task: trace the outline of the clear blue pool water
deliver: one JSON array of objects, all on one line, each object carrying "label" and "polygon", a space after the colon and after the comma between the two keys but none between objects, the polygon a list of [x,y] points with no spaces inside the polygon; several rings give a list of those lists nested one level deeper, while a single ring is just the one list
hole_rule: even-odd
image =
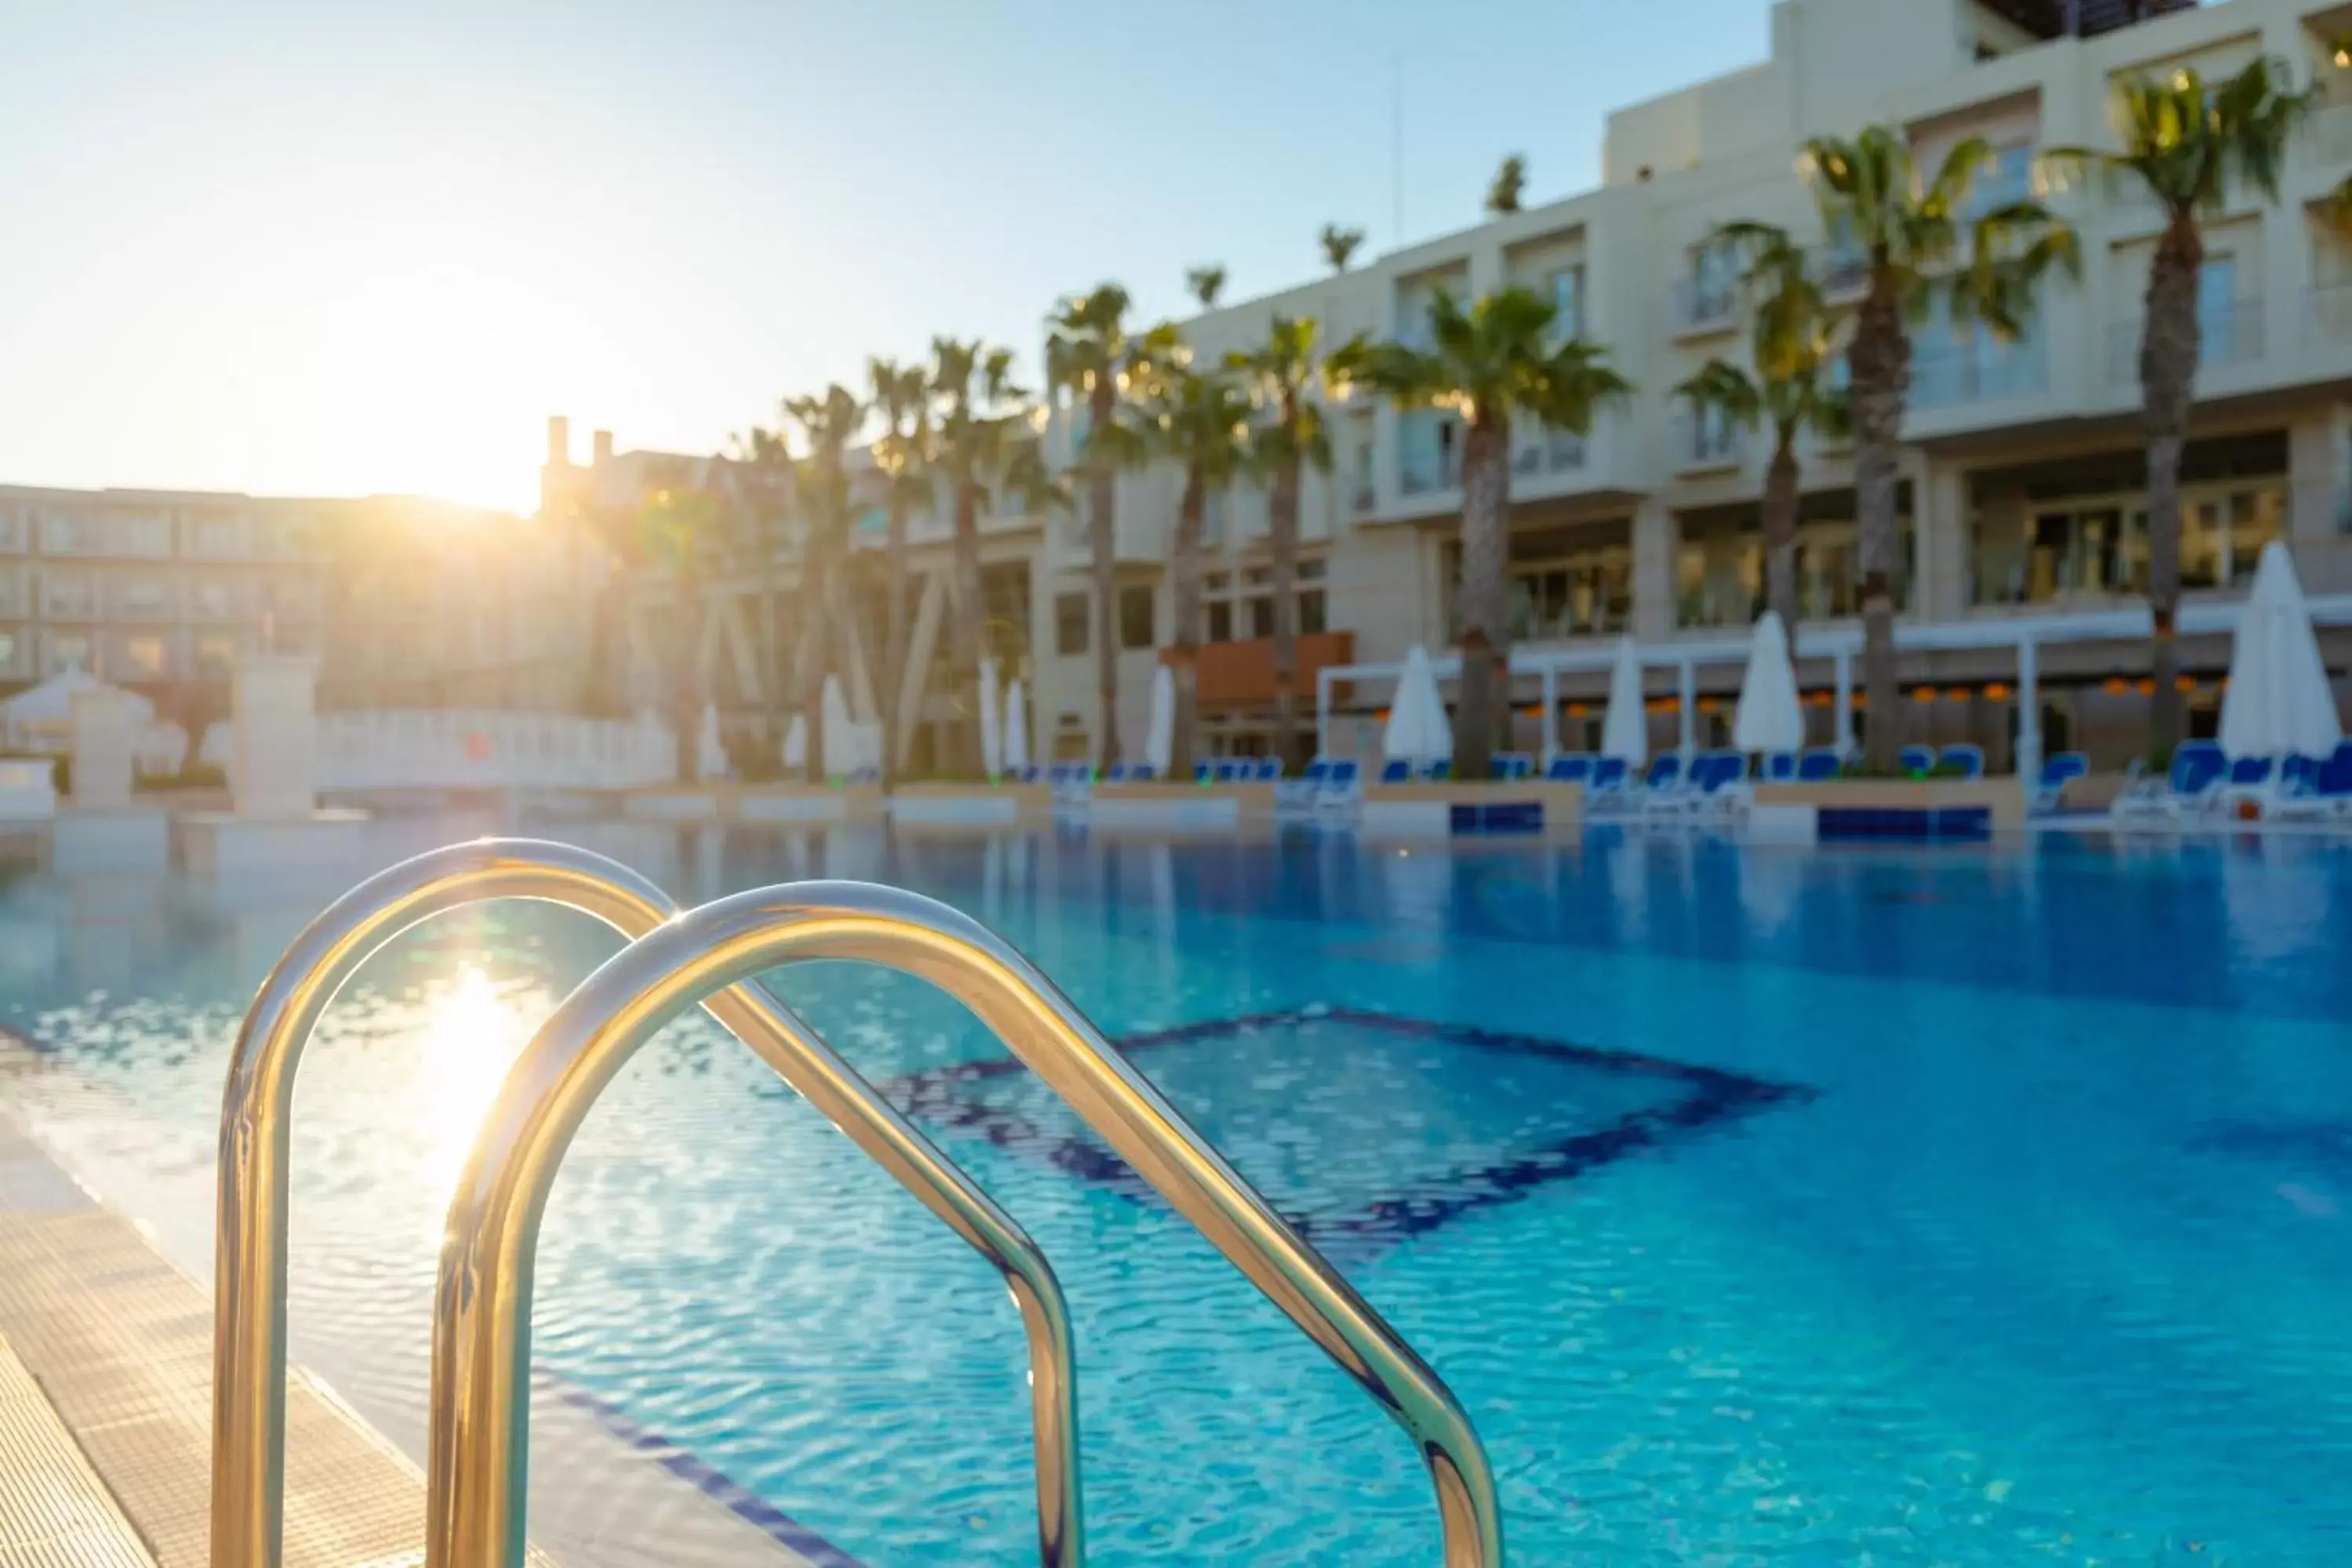
[{"label": "clear blue pool water", "polygon": [[[598,844],[693,896],[817,873],[886,876],[988,919],[1041,963],[1332,1257],[1457,1389],[1496,1462],[1515,1563],[2329,1563],[2352,1561],[2352,850],[2313,841],[1802,849],[1598,831],[1574,847],[1371,848],[1337,837],[1242,847],[1047,836],[964,840],[604,829]],[[594,1112],[559,1183],[544,1232],[535,1350],[551,1381],[681,1445],[859,1564],[1034,1562],[1022,1336],[993,1275],[722,1035],[689,1019],[648,1048]],[[1403,1437],[1234,1272],[1110,1161],[958,1008],[909,980],[815,965],[772,977],[778,991],[922,1116],[1055,1258],[1076,1313],[1094,1563],[1425,1565],[1437,1560],[1428,1486]],[[437,1220],[476,1111],[530,1027],[614,942],[572,916],[518,905],[457,916],[401,939],[334,1008],[299,1091],[295,1336],[363,1410],[416,1399]],[[0,1100],[194,1262],[204,1258],[219,1076],[245,994],[318,900],[40,875],[0,889],[0,1022],[42,1046],[58,1070],[0,1082]]]}]

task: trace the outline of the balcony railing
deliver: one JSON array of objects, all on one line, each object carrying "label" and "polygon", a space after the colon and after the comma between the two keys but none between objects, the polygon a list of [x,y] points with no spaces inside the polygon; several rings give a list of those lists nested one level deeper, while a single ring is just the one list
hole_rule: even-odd
[{"label": "balcony railing", "polygon": [[2332,343],[2352,342],[2352,282],[2318,287],[2310,290],[2310,327],[2315,338]]},{"label": "balcony railing", "polygon": [[[1271,706],[1276,696],[1271,637],[1202,644],[1197,651],[1197,701],[1203,707]],[[1303,703],[1314,702],[1318,674],[1324,667],[1351,663],[1355,655],[1352,631],[1302,634],[1295,639],[1294,696]]]},{"label": "balcony railing", "polygon": [[1866,289],[1869,279],[1869,256],[1857,246],[1846,244],[1819,246],[1811,253],[1811,267],[1814,280],[1826,297],[1834,300],[1859,295]]},{"label": "balcony railing", "polygon": [[1737,289],[1728,280],[1716,282],[1687,277],[1675,281],[1672,307],[1672,327],[1676,333],[1685,334],[1718,331],[1731,326],[1736,315],[1738,300]]},{"label": "balcony railing", "polygon": [[1733,422],[1684,415],[1676,418],[1672,427],[1671,450],[1675,469],[1685,473],[1735,468],[1744,461],[1747,432],[1744,426]]},{"label": "balcony railing", "polygon": [[1988,337],[1923,347],[1914,356],[1909,405],[1923,411],[2035,395],[2048,388],[2047,350],[2040,339],[2028,338],[2004,342]]},{"label": "balcony railing", "polygon": [[2302,148],[2306,157],[2315,164],[2333,165],[2352,161],[2352,103],[2338,102],[2325,106],[2312,114],[2301,127]]},{"label": "balcony railing", "polygon": [[1574,471],[1583,468],[1589,456],[1586,437],[1569,431],[1542,431],[1520,437],[1513,457],[1514,474],[1524,477]]},{"label": "balcony railing", "polygon": [[[2251,363],[2261,359],[2266,351],[2264,314],[2261,298],[2250,297],[2216,304],[2202,305],[2199,311],[2200,333],[2200,373]],[[2110,323],[2107,349],[2107,374],[2110,384],[2127,384],[2139,379],[2139,357],[2145,316],[2137,315]]]}]

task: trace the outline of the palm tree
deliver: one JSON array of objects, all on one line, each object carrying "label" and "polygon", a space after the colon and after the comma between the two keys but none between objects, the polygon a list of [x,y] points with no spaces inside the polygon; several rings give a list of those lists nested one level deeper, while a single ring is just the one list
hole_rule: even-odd
[{"label": "palm tree", "polygon": [[1150,373],[1142,408],[1150,455],[1175,462],[1184,474],[1171,563],[1172,631],[1169,644],[1176,701],[1170,776],[1181,779],[1191,775],[1197,738],[1197,657],[1202,636],[1202,523],[1210,499],[1224,493],[1249,466],[1251,399],[1234,380],[1221,373],[1195,373],[1181,354],[1171,354]]},{"label": "palm tree", "polygon": [[2220,213],[2231,183],[2245,182],[2275,204],[2289,132],[2316,101],[2317,89],[2291,89],[2285,64],[2258,57],[2230,79],[2209,87],[2192,68],[2123,83],[2115,95],[2122,149],[2053,148],[2043,161],[2067,170],[2093,169],[2137,180],[2163,207],[2167,219],[2150,262],[2138,355],[2147,481],[2147,594],[2151,613],[2151,752],[2167,760],[2182,734],[2176,630],[2179,598],[2180,459],[2204,337],[2198,307],[2205,253],[2200,220]]},{"label": "palm tree", "polygon": [[1118,638],[1115,506],[1117,474],[1143,459],[1141,435],[1121,417],[1123,408],[1132,410],[1126,396],[1162,338],[1130,333],[1125,319],[1131,301],[1122,286],[1106,282],[1086,296],[1065,299],[1048,320],[1046,374],[1049,391],[1066,390],[1086,401],[1087,426],[1077,465],[1087,479],[1098,703],[1096,731],[1098,766],[1118,761],[1117,705]]},{"label": "palm tree", "polygon": [[1500,216],[1519,212],[1528,175],[1528,164],[1524,154],[1513,153],[1503,159],[1488,187],[1485,199],[1485,209],[1489,216]]},{"label": "palm tree", "polygon": [[706,565],[717,548],[721,514],[715,500],[706,489],[682,483],[656,488],[642,502],[638,517],[649,558],[667,571],[676,600],[670,617],[665,658],[669,714],[680,779],[692,778],[699,713],[707,696],[702,685],[699,661]]},{"label": "palm tree", "polygon": [[953,659],[956,694],[971,721],[971,756],[981,758],[980,669],[986,656],[985,618],[980,556],[979,521],[1000,499],[1017,499],[1026,510],[1065,500],[1046,471],[1037,437],[1038,410],[1013,378],[1013,351],[974,341],[935,339],[929,384],[933,405],[932,471],[947,488],[952,513]]},{"label": "palm tree", "polygon": [[1335,224],[1326,224],[1318,233],[1318,241],[1325,259],[1335,274],[1346,273],[1354,254],[1365,238],[1364,231],[1360,228],[1344,228]]},{"label": "palm tree", "polygon": [[1211,264],[1187,268],[1186,286],[1204,310],[1215,308],[1227,279],[1227,269],[1221,264]]},{"label": "palm tree", "polygon": [[1940,300],[1955,327],[1979,323],[2000,341],[2014,340],[2032,324],[2038,285],[2053,268],[2079,271],[2079,245],[2074,231],[2035,201],[2010,203],[1977,216],[1962,257],[1960,206],[1990,149],[1973,137],[1953,148],[1931,180],[1920,182],[1907,142],[1899,131],[1871,125],[1851,139],[1820,138],[1808,142],[1801,161],[1829,232],[1848,235],[1863,258],[1866,289],[1856,310],[1847,353],[1853,434],[1859,564],[1863,574],[1865,689],[1870,712],[1882,720],[1868,726],[1866,759],[1872,772],[1894,772],[1902,738],[1891,717],[1899,710],[1893,632],[1899,443],[1910,384],[1911,328]]},{"label": "palm tree", "polygon": [[1276,316],[1265,340],[1255,349],[1229,354],[1226,366],[1243,376],[1261,412],[1252,437],[1252,468],[1268,485],[1274,625],[1272,654],[1276,689],[1274,752],[1293,764],[1297,761],[1295,733],[1297,616],[1298,513],[1303,469],[1329,474],[1333,454],[1325,416],[1311,394],[1325,379],[1318,353],[1318,324],[1313,319]]},{"label": "palm tree", "polygon": [[911,510],[933,502],[931,472],[930,378],[928,368],[874,357],[868,363],[870,409],[883,426],[872,451],[886,478],[887,565],[885,632],[880,660],[881,707],[885,729],[884,768],[886,784],[896,777],[904,762],[898,754],[899,728],[898,704],[907,660],[911,569],[908,562],[908,524]]},{"label": "palm tree", "polygon": [[1507,542],[1512,439],[1516,424],[1528,420],[1546,428],[1587,435],[1599,406],[1625,397],[1631,384],[1604,363],[1606,351],[1582,339],[1559,336],[1553,301],[1516,285],[1480,298],[1465,311],[1443,289],[1434,294],[1429,311],[1430,349],[1398,342],[1350,343],[1332,356],[1335,377],[1367,385],[1391,397],[1401,408],[1442,407],[1456,411],[1464,423],[1460,697],[1454,721],[1454,773],[1458,778],[1485,779],[1499,736],[1509,693]]},{"label": "palm tree", "polygon": [[800,429],[806,452],[796,467],[794,492],[805,531],[801,567],[793,710],[804,715],[812,741],[809,764],[814,777],[837,771],[841,760],[824,757],[820,705],[823,679],[830,670],[834,626],[851,523],[847,455],[857,444],[867,413],[856,394],[835,383],[820,395],[787,399],[783,412]]},{"label": "palm tree", "polygon": [[734,438],[732,462],[738,478],[738,562],[757,582],[761,621],[764,714],[772,738],[781,735],[788,721],[787,688],[791,676],[780,630],[782,617],[774,569],[789,533],[788,524],[793,507],[793,461],[782,433],[755,426]]},{"label": "palm tree", "polygon": [[1733,225],[1721,231],[1721,237],[1748,250],[1742,280],[1751,306],[1750,369],[1715,357],[1674,389],[1701,418],[1710,412],[1751,431],[1769,418],[1773,440],[1765,477],[1762,510],[1768,604],[1793,635],[1800,617],[1795,570],[1795,532],[1801,489],[1797,444],[1806,431],[1834,437],[1847,435],[1851,423],[1849,400],[1830,380],[1835,359],[1830,315],[1803,249],[1784,231],[1762,225]]}]

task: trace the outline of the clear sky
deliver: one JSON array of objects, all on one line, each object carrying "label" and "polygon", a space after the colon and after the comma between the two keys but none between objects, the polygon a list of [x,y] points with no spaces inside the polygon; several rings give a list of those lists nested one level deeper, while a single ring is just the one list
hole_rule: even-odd
[{"label": "clear sky", "polygon": [[774,413],[781,396],[860,376],[867,353],[919,355],[934,333],[983,334],[1034,359],[1055,296],[1116,277],[1152,312],[1177,310],[1187,264],[1223,261],[1235,299],[1315,275],[1323,221],[1365,227],[1370,251],[1394,247],[1391,77],[1402,68],[1403,238],[1420,239],[1469,224],[1498,156],[1525,152],[1536,201],[1594,184],[1605,110],[1765,57],[1769,0],[799,0],[577,4],[361,0],[224,5],[198,0],[0,4],[0,482],[236,489],[275,493],[418,492],[520,509],[531,503],[547,414],[615,430],[620,445],[706,451]]}]

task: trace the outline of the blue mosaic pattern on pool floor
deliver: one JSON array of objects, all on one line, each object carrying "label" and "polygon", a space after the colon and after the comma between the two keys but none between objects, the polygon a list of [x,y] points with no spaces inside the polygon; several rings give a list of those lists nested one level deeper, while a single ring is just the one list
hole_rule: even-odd
[{"label": "blue mosaic pattern on pool floor", "polygon": [[[1720,1123],[1813,1098],[1810,1089],[1653,1056],[1351,1007],[1322,1006],[1210,1020],[1123,1037],[1116,1043],[1306,1238],[1341,1262],[1370,1258],[1383,1247],[1633,1155],[1658,1152]],[[961,1130],[1139,1201],[1159,1202],[1147,1184],[1014,1058],[997,1057],[907,1074],[881,1087],[902,1111]],[[1487,1077],[1465,1079],[1441,1058],[1457,1051],[1489,1057]],[[1301,1092],[1309,1086],[1328,1089],[1335,1075],[1357,1079],[1361,1088],[1343,1104]]]}]

